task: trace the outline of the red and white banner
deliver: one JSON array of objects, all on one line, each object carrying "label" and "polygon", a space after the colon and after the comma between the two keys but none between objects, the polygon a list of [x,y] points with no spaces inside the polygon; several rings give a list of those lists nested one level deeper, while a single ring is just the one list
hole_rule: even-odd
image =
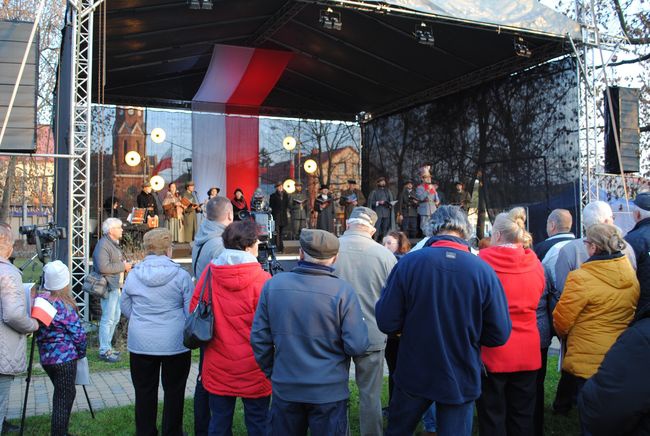
[{"label": "red and white banner", "polygon": [[34,303],[31,314],[32,317],[38,320],[42,323],[47,327],[50,325],[56,314],[57,310],[45,299],[41,297],[36,297]]},{"label": "red and white banner", "polygon": [[[281,76],[293,55],[289,52],[222,45],[215,45],[210,65],[202,83],[193,100],[193,176],[199,196],[213,186],[221,187],[223,195],[232,196],[234,189],[241,188],[246,198],[250,199],[258,183],[259,124],[257,110],[263,103]],[[223,104],[222,110],[227,114],[238,114],[245,113],[253,116],[226,116],[220,117],[209,113],[211,104]]]}]

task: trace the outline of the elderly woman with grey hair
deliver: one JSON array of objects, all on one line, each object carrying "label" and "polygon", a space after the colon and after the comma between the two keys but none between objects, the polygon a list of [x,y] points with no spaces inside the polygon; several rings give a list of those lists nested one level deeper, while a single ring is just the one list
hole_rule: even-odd
[{"label": "elderly woman with grey hair", "polygon": [[93,270],[107,278],[108,293],[101,301],[102,314],[99,326],[99,359],[112,363],[119,361],[119,353],[112,348],[112,339],[121,315],[119,301],[124,274],[130,271],[132,264],[126,261],[119,243],[123,233],[122,222],[119,218],[107,218],[102,225],[103,236],[98,242],[93,253]]},{"label": "elderly woman with grey hair", "polygon": [[172,236],[167,228],[152,229],[144,235],[143,242],[146,258],[134,267],[125,283],[121,303],[122,312],[129,319],[127,344],[130,358],[130,372],[135,391],[135,423],[137,435],[157,435],[156,421],[158,401],[158,385],[161,378],[164,392],[162,435],[182,435],[184,394],[191,363],[190,351],[183,345],[183,327],[186,319],[193,288],[191,277],[179,264],[171,260],[171,248]]}]

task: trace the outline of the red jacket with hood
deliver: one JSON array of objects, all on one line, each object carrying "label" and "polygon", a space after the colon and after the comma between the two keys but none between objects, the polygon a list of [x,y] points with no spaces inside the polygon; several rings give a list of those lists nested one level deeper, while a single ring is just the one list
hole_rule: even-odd
[{"label": "red jacket with hood", "polygon": [[[214,336],[205,348],[201,377],[204,388],[212,394],[248,398],[257,398],[269,396],[272,391],[270,382],[256,363],[250,343],[251,327],[263,285],[271,277],[257,262],[217,265],[211,261],[196,285],[190,308],[191,312],[196,307],[208,270],[211,271],[212,304],[214,316]],[[237,250],[227,250],[217,260],[218,262],[231,251],[231,258],[237,255]],[[207,301],[206,294],[203,299]]]},{"label": "red jacket with hood", "polygon": [[482,360],[489,372],[510,372],[538,370],[541,366],[540,337],[537,325],[536,310],[545,286],[545,280],[544,271],[541,263],[533,251],[529,249],[495,246],[480,250],[479,256],[491,266],[495,271],[504,288],[512,324],[512,331],[509,339],[504,345],[492,348],[482,346]]}]

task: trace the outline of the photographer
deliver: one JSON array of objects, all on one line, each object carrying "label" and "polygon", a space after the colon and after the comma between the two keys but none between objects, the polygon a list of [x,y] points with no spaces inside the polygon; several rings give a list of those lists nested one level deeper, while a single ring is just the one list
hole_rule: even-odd
[{"label": "photographer", "polygon": [[122,221],[116,218],[107,218],[102,225],[103,236],[98,242],[93,253],[93,269],[107,279],[108,293],[106,297],[101,299],[102,314],[99,326],[99,356],[101,360],[112,363],[119,361],[119,353],[112,349],[112,339],[121,314],[119,301],[124,274],[130,271],[132,264],[126,261],[119,243],[123,233]]},{"label": "photographer", "polygon": [[24,372],[26,368],[26,334],[38,330],[38,322],[34,319],[27,315],[26,298],[22,283],[20,271],[8,261],[13,251],[14,238],[10,226],[4,223],[0,223],[0,431],[4,432],[8,430],[7,426],[4,422],[8,406],[10,388],[14,375]]}]

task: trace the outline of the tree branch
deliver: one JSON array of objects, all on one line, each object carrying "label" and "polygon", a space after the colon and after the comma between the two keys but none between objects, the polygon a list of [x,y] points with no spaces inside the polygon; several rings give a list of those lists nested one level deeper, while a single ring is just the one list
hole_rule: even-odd
[{"label": "tree branch", "polygon": [[650,44],[650,38],[638,38],[631,36],[620,4],[620,0],[612,0],[615,9],[623,32],[630,44],[639,45]]}]

